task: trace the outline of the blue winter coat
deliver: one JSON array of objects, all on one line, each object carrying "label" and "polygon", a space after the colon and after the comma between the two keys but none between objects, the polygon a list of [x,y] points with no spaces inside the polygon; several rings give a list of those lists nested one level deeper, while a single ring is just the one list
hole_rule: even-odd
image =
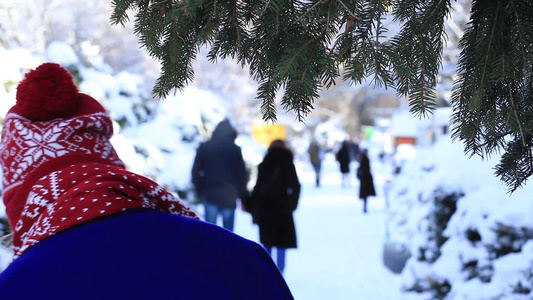
[{"label": "blue winter coat", "polygon": [[199,196],[204,201],[224,207],[232,208],[236,208],[236,202],[238,198],[243,199],[246,195],[247,175],[243,158],[241,148],[234,143],[237,134],[231,125],[229,121],[225,120],[218,124],[210,140],[200,145],[195,158],[191,173],[192,181]]},{"label": "blue winter coat", "polygon": [[5,300],[18,299],[115,299],[165,299],[208,300],[289,299],[293,298],[282,276],[264,249],[256,243],[238,236],[220,227],[198,220],[147,209],[142,209],[102,218],[54,235],[34,245],[13,262],[0,275],[0,298]]}]

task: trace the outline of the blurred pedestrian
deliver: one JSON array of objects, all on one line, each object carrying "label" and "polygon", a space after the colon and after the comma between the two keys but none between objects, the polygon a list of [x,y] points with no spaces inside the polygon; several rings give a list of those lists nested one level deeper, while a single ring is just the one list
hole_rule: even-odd
[{"label": "blurred pedestrian", "polygon": [[323,151],[322,149],[316,140],[313,140],[310,144],[308,149],[309,159],[315,173],[315,183],[316,187],[320,187],[321,168],[323,157]]},{"label": "blurred pedestrian", "polygon": [[283,273],[285,265],[285,259],[286,249],[297,247],[296,231],[294,222],[293,213],[297,207],[301,188],[293,161],[293,154],[286,146],[284,140],[275,140],[271,144],[263,160],[258,166],[258,177],[252,193],[250,201],[255,208],[255,220],[259,227],[260,243],[264,246],[268,253],[272,254],[272,249],[276,248],[277,256],[275,260],[279,270]]},{"label": "blurred pedestrian", "polygon": [[234,228],[235,211],[237,204],[237,199],[245,200],[247,192],[246,188],[247,180],[247,175],[241,149],[234,141],[237,136],[237,132],[226,118],[218,124],[215,129],[210,140],[200,145],[197,151],[191,173],[193,183],[197,193],[204,205],[205,220],[210,223],[217,224],[217,219],[220,214],[222,217],[222,226],[232,232]]},{"label": "blurred pedestrian", "polygon": [[0,298],[5,299],[206,299],[293,299],[281,273],[261,246],[220,227],[202,221],[174,195],[152,180],[127,170],[110,142],[113,132],[113,122],[99,102],[88,95],[79,93],[71,74],[58,64],[46,63],[27,73],[17,88],[16,103],[9,111],[4,120],[0,144],[0,162],[3,172],[3,199],[9,224],[13,230],[12,247],[15,259],[0,274]]},{"label": "blurred pedestrian", "polygon": [[337,151],[336,156],[336,160],[338,161],[341,175],[341,185],[343,188],[349,186],[350,186],[350,175],[349,177],[350,169],[350,165],[351,159],[350,152],[350,145],[348,140],[344,140],[341,145],[341,148]]},{"label": "blurred pedestrian", "polygon": [[355,141],[351,140],[349,142],[350,148],[350,152],[351,160],[354,161],[358,162],[360,161],[361,151],[359,144]]},{"label": "blurred pedestrian", "polygon": [[371,196],[375,196],[376,194],[371,171],[370,162],[368,155],[368,149],[363,149],[361,153],[361,157],[360,164],[358,170],[358,176],[360,180],[360,184],[359,197],[363,202],[363,212],[367,214],[367,198]]}]

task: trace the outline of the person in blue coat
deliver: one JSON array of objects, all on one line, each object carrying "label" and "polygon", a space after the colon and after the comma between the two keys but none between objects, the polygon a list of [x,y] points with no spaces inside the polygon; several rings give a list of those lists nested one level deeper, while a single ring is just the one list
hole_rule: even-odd
[{"label": "person in blue coat", "polygon": [[78,91],[69,72],[58,64],[46,63],[27,73],[18,86],[16,103],[5,117],[0,144],[0,164],[3,171],[2,194],[8,220],[13,232],[12,247],[15,259],[0,274],[0,299],[8,299],[207,299],[294,299],[283,277],[266,251],[258,244],[217,226],[203,221],[170,192],[149,179],[126,170],[109,140],[112,135],[112,121],[98,101]]},{"label": "person in blue coat", "polygon": [[264,249],[258,244],[240,237],[220,227],[197,219],[168,214],[151,209],[125,210],[125,212],[95,220],[57,234],[36,244],[11,263],[0,275],[0,299],[10,300],[23,299],[46,299],[109,300],[162,299],[205,300],[293,299],[291,293],[278,269]]},{"label": "person in blue coat", "polygon": [[222,218],[222,224],[224,228],[233,231],[234,225],[235,211],[238,199],[244,200],[247,194],[246,186],[248,178],[242,153],[241,148],[234,142],[237,136],[237,132],[226,118],[218,124],[212,134],[212,138],[203,143],[198,147],[191,173],[192,181],[195,187],[197,193],[204,205],[206,221],[216,225],[219,214]]}]

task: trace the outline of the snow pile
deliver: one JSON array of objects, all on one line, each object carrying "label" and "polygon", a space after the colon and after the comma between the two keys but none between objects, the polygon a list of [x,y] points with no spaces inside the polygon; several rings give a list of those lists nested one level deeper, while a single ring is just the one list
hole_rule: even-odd
[{"label": "snow pile", "polygon": [[409,291],[430,294],[433,298],[461,299],[530,299],[533,287],[533,224],[531,220],[533,213],[533,185],[528,185],[512,194],[507,194],[507,188],[495,177],[493,168],[497,161],[498,157],[483,161],[477,156],[470,158],[464,155],[462,145],[458,142],[452,143],[447,135],[432,147],[417,149],[417,158],[405,163],[390,192],[391,238],[409,246],[413,255],[403,271],[404,287]]}]

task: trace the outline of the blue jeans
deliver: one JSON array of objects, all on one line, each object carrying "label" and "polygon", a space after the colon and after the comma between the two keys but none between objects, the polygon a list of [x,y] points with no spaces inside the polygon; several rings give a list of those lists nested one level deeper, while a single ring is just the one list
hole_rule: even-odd
[{"label": "blue jeans", "polygon": [[[283,273],[285,266],[286,248],[282,248],[276,247],[277,256],[276,260],[276,264],[281,273],[283,274]],[[272,255],[272,246],[268,246],[264,245],[263,246],[266,250],[271,257]]]},{"label": "blue jeans", "polygon": [[217,218],[219,214],[222,216],[223,227],[229,231],[233,231],[234,227],[235,210],[232,208],[223,207],[204,201],[205,217],[205,221],[213,224],[217,224]]},{"label": "blue jeans", "polygon": [[320,179],[321,167],[321,163],[317,163],[319,164],[312,164],[313,167],[315,172],[315,183],[318,188],[320,185]]}]

